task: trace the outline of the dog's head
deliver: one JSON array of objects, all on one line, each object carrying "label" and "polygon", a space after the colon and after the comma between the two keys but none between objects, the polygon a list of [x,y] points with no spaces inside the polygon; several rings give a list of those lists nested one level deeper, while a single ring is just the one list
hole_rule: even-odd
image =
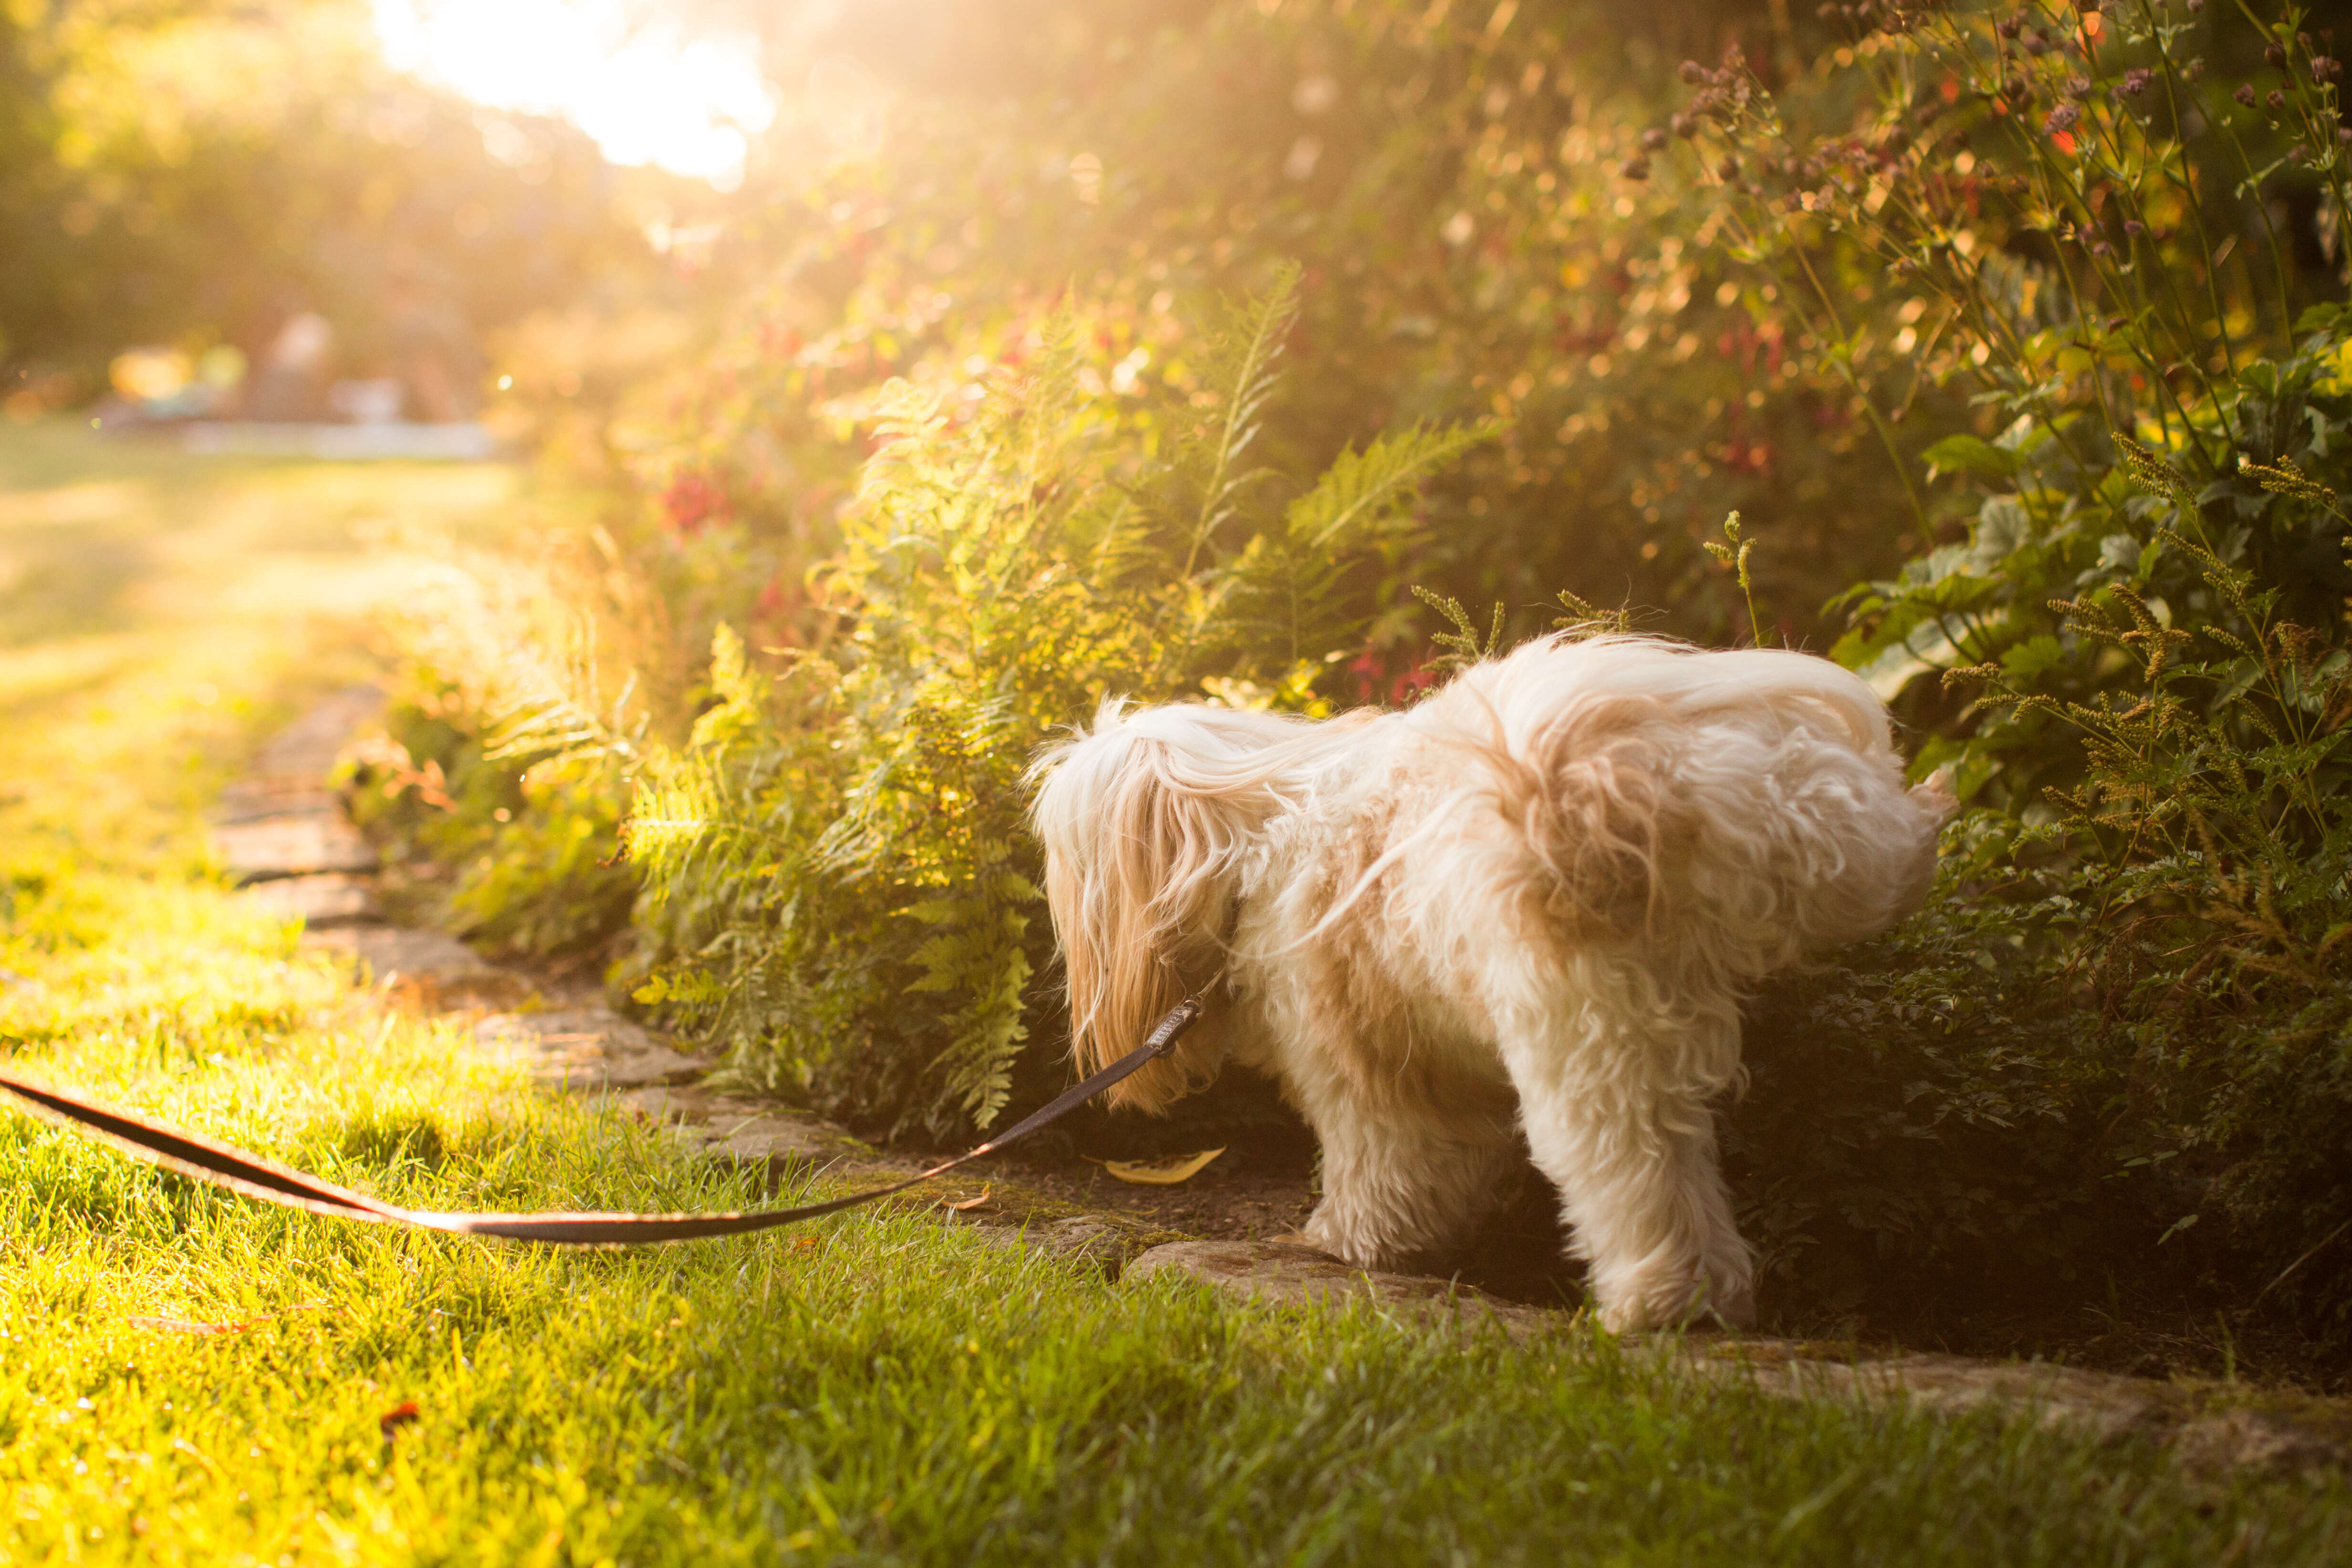
[{"label": "dog's head", "polygon": [[[1044,754],[1031,771],[1037,786],[1030,817],[1046,852],[1047,898],[1065,958],[1075,1050],[1083,1068],[1093,1071],[1136,1047],[1160,1018],[1221,967],[1244,862],[1268,814],[1280,802],[1272,771],[1261,760],[1268,747],[1297,733],[1296,720],[1192,705],[1129,711],[1115,700],[1101,706],[1092,729]],[[1171,1054],[1111,1090],[1111,1102],[1156,1113],[1208,1080],[1215,1061],[1213,1018]]]}]

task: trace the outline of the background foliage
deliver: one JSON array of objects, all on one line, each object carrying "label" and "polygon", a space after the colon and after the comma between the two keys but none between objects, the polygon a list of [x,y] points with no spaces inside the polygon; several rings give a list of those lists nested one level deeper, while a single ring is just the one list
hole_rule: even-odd
[{"label": "background foliage", "polygon": [[555,119],[488,111],[387,69],[377,57],[362,0],[12,0],[0,6],[0,225],[8,260],[0,269],[0,362],[25,408],[57,405],[104,387],[108,360],[132,345],[236,346],[252,357],[296,310],[317,310],[336,326],[342,374],[374,375],[394,349],[392,318],[412,296],[472,341],[566,301],[637,298],[658,287],[659,267],[628,213],[675,186],[641,172],[622,178],[579,131]]}]

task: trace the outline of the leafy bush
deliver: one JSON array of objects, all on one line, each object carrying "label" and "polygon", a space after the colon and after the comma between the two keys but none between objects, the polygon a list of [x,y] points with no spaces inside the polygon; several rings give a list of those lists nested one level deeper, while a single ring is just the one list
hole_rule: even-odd
[{"label": "leafy bush", "polygon": [[[1880,1039],[1831,1030],[1801,1078],[1899,1061],[1901,1113],[1864,1163],[1870,1201],[1905,1193],[1932,1223],[1851,1205],[1842,1223],[1916,1262],[1994,1215],[2007,1224],[2073,1192],[2126,1222],[2128,1263],[2151,1268],[2146,1243],[2217,1219],[2195,1239],[2302,1300],[2337,1332],[2352,1326],[2352,1250],[2326,1251],[2352,1228],[2352,811],[2344,721],[2352,715],[2351,578],[2336,486],[2352,487],[2352,319],[2341,307],[2342,252],[2315,257],[2295,244],[2298,206],[2333,237],[2347,194],[2335,66],[2294,8],[2214,24],[2147,4],[2103,14],[2037,5],[1869,11],[1870,31],[1778,99],[1741,60],[1685,68],[1697,166],[1739,219],[1749,256],[1811,286],[1817,320],[1864,385],[1916,345],[1920,375],[1975,380],[1982,424],[1929,446],[1929,465],[1989,491],[1966,512],[1961,485],[1933,492],[1952,539],[1846,598],[1856,623],[1837,650],[1931,734],[1918,766],[1949,766],[1979,815],[1971,854],[1946,869],[1952,903],[1838,974],[1765,1009],[1759,1052],[1792,1054],[1798,1035],[1862,1007]],[[1858,1140],[1833,1137],[1811,1154],[1793,1136],[1771,1145],[1790,1195],[1832,1190]],[[1903,280],[1912,302],[1872,323],[1841,316],[1833,277],[1862,267]],[[2008,1124],[2003,1155],[1962,1192],[1983,1128]],[[2068,1255],[2063,1226],[2011,1255],[2030,1268]],[[1932,1138],[1936,1172],[1903,1174],[1902,1143]],[[1963,989],[1937,953],[1974,953],[1986,970]]]},{"label": "leafy bush", "polygon": [[752,670],[740,638],[722,631],[713,653],[716,697],[681,753],[655,757],[627,828],[630,855],[645,873],[654,935],[640,960],[662,966],[636,994],[726,1040],[750,1072],[856,1117],[941,1134],[993,1122],[1023,1070],[1043,1082],[1055,1020],[1049,928],[1037,916],[1039,854],[1023,827],[1026,759],[1055,731],[1112,695],[1157,700],[1213,692],[1228,702],[1313,706],[1316,679],[1362,638],[1382,580],[1414,538],[1417,483],[1490,434],[1483,428],[1404,429],[1346,455],[1312,485],[1292,486],[1256,463],[1255,442],[1297,306],[1297,272],[1285,271],[1266,297],[1204,344],[1204,394],[1142,413],[1087,388],[1079,319],[1057,323],[1039,361],[966,412],[908,385],[898,390],[824,589],[849,628],[820,651],[797,651],[780,692]]},{"label": "leafy bush", "polygon": [[537,519],[561,524],[527,532],[503,553],[449,551],[443,570],[408,601],[388,628],[405,658],[384,732],[356,759],[351,780],[355,813],[403,861],[436,861],[456,873],[454,885],[429,910],[445,925],[512,955],[581,958],[603,953],[626,931],[639,880],[623,860],[619,832],[634,772],[649,748],[683,737],[709,690],[704,661],[678,646],[688,637],[707,647],[713,627],[751,606],[750,595],[728,590],[746,552],[740,539],[708,538],[671,552],[632,551],[602,522],[551,507]]},{"label": "leafy bush", "polygon": [[2150,1239],[2129,1195],[2096,1179],[2114,1167],[2097,1141],[2095,1108],[2116,1087],[2111,1065],[2080,1047],[2069,988],[2053,984],[2042,953],[2076,913],[2062,895],[2000,903],[1970,896],[1969,884],[1992,843],[1947,857],[1927,915],[1841,956],[1832,967],[1776,979],[1748,1009],[1745,1051],[1751,1084],[1727,1118],[1724,1148],[1744,1231],[1760,1250],[1768,1300],[1784,1324],[1865,1317],[1916,1322],[1918,1307],[1967,1281],[2012,1294],[2030,1275],[2106,1265],[2119,1239],[2101,1232],[2122,1218],[2137,1244]]}]

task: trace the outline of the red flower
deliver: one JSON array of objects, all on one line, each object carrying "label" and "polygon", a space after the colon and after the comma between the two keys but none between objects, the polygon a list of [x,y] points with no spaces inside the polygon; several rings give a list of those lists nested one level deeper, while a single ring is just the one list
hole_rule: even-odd
[{"label": "red flower", "polygon": [[693,537],[709,527],[727,520],[732,508],[725,490],[709,476],[690,471],[677,475],[659,497],[668,527],[682,537]]}]

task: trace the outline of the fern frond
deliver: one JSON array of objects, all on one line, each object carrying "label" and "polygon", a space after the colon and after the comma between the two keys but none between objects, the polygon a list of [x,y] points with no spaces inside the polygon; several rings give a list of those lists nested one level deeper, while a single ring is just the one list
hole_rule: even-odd
[{"label": "fern frond", "polygon": [[1375,439],[1361,451],[1345,450],[1310,491],[1291,503],[1286,513],[1285,528],[1294,545],[1310,551],[1327,551],[1354,547],[1415,496],[1423,480],[1501,433],[1499,423],[1490,420],[1471,426],[1415,427]]},{"label": "fern frond", "polygon": [[1246,328],[1212,339],[1213,344],[1233,346],[1213,350],[1213,379],[1219,382],[1222,409],[1207,456],[1206,474],[1181,577],[1191,578],[1217,529],[1234,512],[1236,497],[1263,471],[1244,471],[1238,465],[1259,433],[1262,414],[1278,382],[1276,363],[1298,314],[1301,268],[1295,260],[1280,261],[1266,292],[1236,314]]}]

